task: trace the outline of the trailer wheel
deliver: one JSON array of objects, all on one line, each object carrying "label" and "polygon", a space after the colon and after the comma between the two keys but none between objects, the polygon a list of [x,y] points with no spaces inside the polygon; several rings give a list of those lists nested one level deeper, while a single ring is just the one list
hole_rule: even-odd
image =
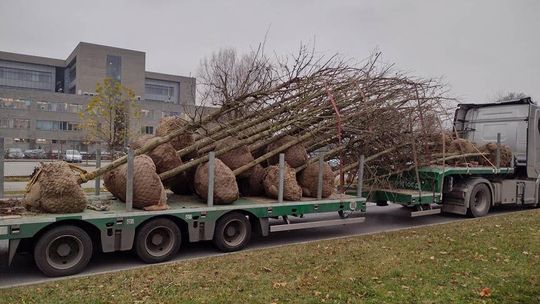
[{"label": "trailer wheel", "polygon": [[379,201],[376,201],[376,206],[388,206],[388,201],[381,200],[377,200]]},{"label": "trailer wheel", "polygon": [[475,217],[481,217],[486,215],[489,211],[491,204],[491,195],[489,187],[483,183],[475,185],[470,195],[469,202],[469,208],[468,212],[470,216]]},{"label": "trailer wheel", "polygon": [[249,241],[251,236],[251,226],[250,222],[245,215],[237,212],[233,212],[225,215],[218,220],[215,228],[213,242],[218,249],[224,252],[238,251],[245,247]]},{"label": "trailer wheel", "polygon": [[48,231],[40,237],[34,248],[34,259],[37,266],[45,275],[52,277],[72,275],[80,272],[86,267],[91,258],[93,249],[92,241],[88,234],[82,229],[78,227],[69,225],[70,226],[59,226]]},{"label": "trailer wheel", "polygon": [[144,224],[140,228],[137,232],[135,249],[137,254],[140,259],[147,263],[157,263],[169,260],[178,252],[181,244],[181,232],[178,226],[171,220],[163,218],[151,220]]}]

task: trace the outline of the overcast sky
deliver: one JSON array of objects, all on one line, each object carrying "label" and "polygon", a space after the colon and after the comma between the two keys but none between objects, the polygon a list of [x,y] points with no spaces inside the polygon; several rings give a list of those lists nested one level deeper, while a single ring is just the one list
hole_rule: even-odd
[{"label": "overcast sky", "polygon": [[346,57],[364,58],[375,49],[382,51],[384,61],[396,63],[399,68],[423,77],[444,77],[453,95],[466,102],[482,102],[508,91],[523,92],[540,101],[540,0],[437,1],[431,0],[405,1],[401,0],[389,1],[262,1],[252,0],[218,1],[127,0],[57,1],[0,0],[0,50],[62,59],[66,58],[79,41],[89,42],[145,51],[147,70],[182,75],[195,75],[201,58],[221,48],[233,47],[242,53],[258,45],[268,30],[266,50],[274,50],[279,54],[293,53],[301,42],[314,43],[318,51],[329,55],[338,53]]}]

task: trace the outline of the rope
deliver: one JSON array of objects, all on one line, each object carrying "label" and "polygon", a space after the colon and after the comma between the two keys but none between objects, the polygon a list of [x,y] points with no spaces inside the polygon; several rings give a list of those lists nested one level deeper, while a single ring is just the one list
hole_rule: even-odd
[{"label": "rope", "polygon": [[[338,142],[339,146],[343,145],[342,144],[342,124],[340,112],[334,99],[331,90],[326,83],[325,87],[329,100],[332,105],[334,111],[336,115],[336,123]],[[343,150],[340,150],[339,155],[339,166],[340,182],[342,190],[343,190],[344,186],[344,182],[343,181],[344,177],[343,168]]]}]

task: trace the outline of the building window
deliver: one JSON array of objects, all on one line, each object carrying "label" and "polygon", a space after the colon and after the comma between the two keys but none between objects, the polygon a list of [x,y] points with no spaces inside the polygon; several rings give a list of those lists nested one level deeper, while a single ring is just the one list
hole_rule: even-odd
[{"label": "building window", "polygon": [[0,97],[0,108],[15,109],[25,110],[29,109],[31,104],[31,100],[20,99],[8,98]]},{"label": "building window", "polygon": [[39,110],[44,111],[54,112],[71,113],[78,113],[82,112],[84,108],[83,105],[75,104],[64,103],[50,102],[37,102],[38,108]]},{"label": "building window", "polygon": [[48,84],[52,82],[52,73],[48,72],[37,71],[20,69],[14,68],[4,67],[0,67],[0,78],[19,81],[47,83]]},{"label": "building window", "polygon": [[119,56],[111,55],[107,55],[107,63],[106,61],[107,66],[106,75],[114,80],[121,82],[121,57]]},{"label": "building window", "polygon": [[23,129],[29,129],[30,127],[30,120],[25,119],[13,118],[8,118],[4,119],[0,119],[0,128],[4,128]]},{"label": "building window", "polygon": [[154,110],[141,109],[141,117],[146,118],[153,119],[154,115]]},{"label": "building window", "polygon": [[78,131],[79,129],[79,124],[74,122],[60,121],[59,121],[38,120],[36,124],[36,129],[40,130],[51,131],[58,131],[56,130],[65,131]]},{"label": "building window", "polygon": [[168,111],[162,111],[162,118],[172,116],[180,116],[180,112]]},{"label": "building window", "polygon": [[178,103],[177,96],[175,93],[175,87],[171,85],[163,85],[151,83],[145,83],[145,99],[151,101],[159,101],[169,103]]},{"label": "building window", "polygon": [[142,128],[141,133],[146,134],[153,134],[154,128],[153,126],[145,126],[143,127]]}]

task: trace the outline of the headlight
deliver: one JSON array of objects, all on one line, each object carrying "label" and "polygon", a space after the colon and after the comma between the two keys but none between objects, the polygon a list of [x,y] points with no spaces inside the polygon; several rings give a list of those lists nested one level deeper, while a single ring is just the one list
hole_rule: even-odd
[{"label": "headlight", "polygon": [[8,233],[8,227],[6,226],[0,226],[0,235],[7,235]]}]

